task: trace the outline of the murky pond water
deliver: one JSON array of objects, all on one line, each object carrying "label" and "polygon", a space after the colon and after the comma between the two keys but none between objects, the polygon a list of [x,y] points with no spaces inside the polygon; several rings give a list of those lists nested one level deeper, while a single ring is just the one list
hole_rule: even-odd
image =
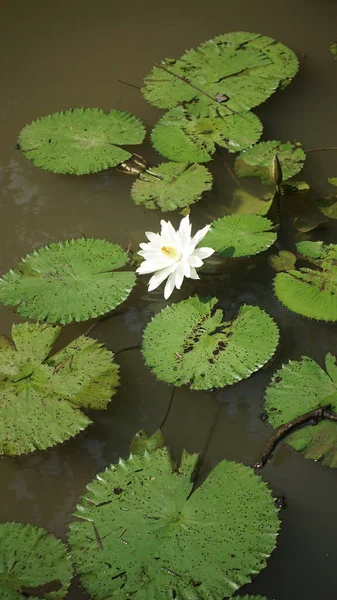
[{"label": "murky pond water", "polygon": [[[3,0],[1,13],[0,70],[1,91],[0,98],[1,140],[0,147],[1,273],[17,263],[21,256],[46,243],[83,235],[108,239],[126,247],[132,241],[134,248],[143,239],[145,230],[158,231],[160,213],[135,207],[129,195],[132,179],[114,171],[79,178],[56,176],[35,168],[14,148],[19,130],[27,123],[40,116],[75,106],[99,106],[106,110],[115,107],[133,112],[151,128],[161,113],[144,101],[137,89],[118,83],[121,79],[138,86],[154,61],[167,57],[177,57],[185,50],[220,33],[235,30],[256,31],[276,38],[293,48],[301,58],[300,74],[285,91],[274,96],[256,111],[264,122],[266,139],[299,139],[305,148],[336,145],[337,64],[328,53],[328,45],[337,38],[337,0],[258,1],[238,0],[234,2],[193,0],[104,2],[11,2]],[[129,442],[136,431],[143,428],[150,434],[162,423],[165,436],[175,458],[185,449],[202,453],[201,479],[223,457],[253,464],[272,429],[257,418],[262,411],[262,394],[272,372],[285,360],[307,354],[322,364],[326,351],[336,351],[337,327],[314,323],[291,314],[278,304],[271,291],[272,274],[263,256],[250,274],[239,268],[236,273],[198,284],[198,292],[219,297],[221,306],[232,315],[243,302],[258,304],[276,318],[281,331],[281,344],[274,361],[251,378],[231,388],[211,393],[178,390],[166,419],[172,388],[155,380],[136,349],[117,355],[121,370],[122,386],[106,412],[93,414],[94,424],[74,439],[47,451],[20,458],[3,458],[0,462],[0,522],[14,520],[43,526],[63,538],[73,510],[88,481],[120,456],[127,456]],[[282,527],[278,545],[265,570],[244,590],[280,600],[334,598],[337,582],[337,522],[335,516],[337,492],[336,472],[304,459],[283,445],[262,474],[277,493],[286,496],[287,508],[281,511]],[[123,312],[101,323],[91,334],[115,351],[140,343],[143,328],[151,316],[166,305],[159,291],[148,294],[145,281],[139,281]],[[221,153],[211,165],[215,178],[215,188],[192,210],[192,220],[198,227],[229,203],[235,185],[225,170]],[[326,192],[328,176],[337,176],[337,153],[310,153],[303,176],[318,192]],[[8,336],[13,322],[20,320],[10,310],[0,309],[0,331]],[[147,140],[139,150],[154,165],[158,158]],[[336,241],[337,230],[331,226],[318,235],[326,241]],[[173,294],[174,302],[189,295],[195,289],[189,281],[180,293]],[[290,201],[288,219],[302,209],[301,198]],[[69,598],[83,600],[87,595],[74,583]],[[85,330],[87,326],[69,326],[65,334],[70,338]],[[172,221],[176,224],[180,216],[173,214]]]}]

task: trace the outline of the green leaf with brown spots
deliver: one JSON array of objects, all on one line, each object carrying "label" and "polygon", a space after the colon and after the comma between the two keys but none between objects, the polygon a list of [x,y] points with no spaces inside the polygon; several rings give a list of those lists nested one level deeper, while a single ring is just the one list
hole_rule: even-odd
[{"label": "green leaf with brown spots", "polygon": [[59,174],[71,174],[80,175],[98,172],[118,165],[132,156],[130,152],[120,146],[125,145],[141,144],[145,135],[145,129],[141,121],[129,113],[115,109],[107,113],[98,108],[80,108],[56,113],[39,119],[24,127],[19,135],[19,144],[26,157],[32,161],[35,166]]},{"label": "green leaf with brown spots", "polygon": [[142,351],[146,363],[159,379],[176,386],[189,385],[193,389],[207,389],[218,388],[233,384],[248,377],[263,366],[273,355],[278,344],[279,334],[277,325],[269,315],[256,306],[245,305],[241,307],[236,317],[230,321],[225,321],[222,310],[216,309],[217,299],[202,298],[195,296],[165,308],[153,318],[144,331]]},{"label": "green leaf with brown spots", "polygon": [[[300,361],[291,361],[276,372],[267,388],[265,396],[265,406],[271,425],[276,428],[283,424],[312,410],[323,406],[330,405],[333,412],[337,412],[337,371],[336,358],[328,353],[325,360],[325,371],[312,359],[304,355]],[[314,426],[308,425],[295,430],[285,438],[288,443],[307,458],[318,460],[326,466],[337,468],[337,423],[332,421],[324,420]]]},{"label": "green leaf with brown spots", "polygon": [[112,362],[113,354],[96,341],[85,336],[80,336],[57,353],[48,358],[61,331],[61,327],[54,327],[49,325],[25,323],[13,326],[12,331],[13,342],[0,335],[0,454],[17,455],[47,448],[72,437],[89,425],[91,421],[80,409],[104,410],[115,392],[119,381],[117,365]]},{"label": "green leaf with brown spots", "polygon": [[134,600],[166,600],[173,597],[180,598],[218,600],[230,596],[266,566],[266,561],[275,547],[279,524],[276,507],[269,489],[251,469],[241,464],[224,460],[219,463],[197,489],[193,491],[193,476],[199,456],[183,451],[180,466],[174,465],[166,447],[154,451],[131,455],[127,461],[121,459],[90,483],[74,516],[78,519],[70,525],[69,540],[76,571],[84,587],[93,600],[134,598]]},{"label": "green leaf with brown spots", "polygon": [[72,576],[72,566],[65,545],[59,540],[40,527],[35,527],[29,524],[25,525],[13,522],[0,524],[0,600],[23,600],[27,599],[36,600],[40,599],[62,600],[66,597]]},{"label": "green leaf with brown spots", "polygon": [[51,244],[35,251],[21,260],[17,268],[6,273],[0,281],[0,302],[6,306],[14,307],[21,316],[34,320],[65,324],[74,321],[84,321],[93,317],[97,317],[114,309],[126,299],[135,283],[135,276],[133,272],[119,270],[128,263],[128,254],[118,245],[102,240],[81,238]]}]

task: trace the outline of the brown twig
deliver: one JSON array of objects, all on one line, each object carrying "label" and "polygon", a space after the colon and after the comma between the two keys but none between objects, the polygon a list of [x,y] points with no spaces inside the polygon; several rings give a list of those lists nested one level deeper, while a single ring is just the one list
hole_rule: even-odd
[{"label": "brown twig", "polygon": [[337,147],[325,147],[321,148],[317,148],[309,149],[304,150],[305,153],[313,152],[330,151],[336,151],[337,149]]},{"label": "brown twig", "polygon": [[287,435],[295,429],[304,425],[310,421],[313,421],[313,424],[317,424],[324,419],[335,421],[337,422],[337,413],[332,412],[330,409],[331,405],[327,405],[312,410],[291,420],[287,423],[283,424],[277,428],[266,444],[258,460],[254,466],[255,469],[261,469],[268,461],[271,457],[271,455],[279,442]]},{"label": "brown twig", "polygon": [[241,190],[243,190],[243,187],[234,172],[225,160],[224,161],[224,165],[226,168],[229,174]]}]

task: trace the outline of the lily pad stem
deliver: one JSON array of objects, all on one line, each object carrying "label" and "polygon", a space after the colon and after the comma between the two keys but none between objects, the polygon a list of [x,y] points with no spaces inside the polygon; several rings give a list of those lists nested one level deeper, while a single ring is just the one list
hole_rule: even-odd
[{"label": "lily pad stem", "polygon": [[297,428],[302,426],[311,421],[314,426],[324,419],[335,421],[337,422],[337,413],[330,411],[331,405],[326,405],[312,410],[291,420],[287,423],[283,424],[277,428],[266,444],[258,460],[253,467],[256,469],[260,469],[266,465],[278,443],[287,435]]},{"label": "lily pad stem", "polygon": [[337,151],[337,147],[321,147],[323,148],[319,148],[307,149],[303,151],[306,153],[313,152],[330,151]]},{"label": "lily pad stem", "polygon": [[163,427],[164,426],[167,419],[171,410],[176,389],[176,387],[173,387],[167,409],[163,420],[159,428],[161,431]]},{"label": "lily pad stem", "polygon": [[241,184],[239,180],[236,176],[235,174],[226,161],[225,159],[224,161],[224,165],[226,168],[229,174],[241,190],[243,190],[243,186]]}]

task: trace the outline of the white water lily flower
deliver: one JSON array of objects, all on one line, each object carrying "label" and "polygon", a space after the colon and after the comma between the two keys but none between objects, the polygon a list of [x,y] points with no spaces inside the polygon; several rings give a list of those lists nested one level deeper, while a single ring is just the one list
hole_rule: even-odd
[{"label": "white water lily flower", "polygon": [[203,259],[207,258],[213,254],[214,250],[208,247],[196,248],[197,244],[202,240],[210,228],[210,224],[206,226],[191,237],[191,226],[188,215],[182,219],[178,230],[176,231],[170,222],[161,221],[161,234],[149,232],[144,233],[150,242],[139,244],[142,250],[137,253],[144,258],[143,264],[137,269],[137,273],[142,274],[154,273],[149,282],[147,290],[152,291],[158,287],[166,278],[167,280],[164,291],[164,296],[167,300],[175,288],[180,289],[184,278],[200,279],[195,269],[203,265]]}]

